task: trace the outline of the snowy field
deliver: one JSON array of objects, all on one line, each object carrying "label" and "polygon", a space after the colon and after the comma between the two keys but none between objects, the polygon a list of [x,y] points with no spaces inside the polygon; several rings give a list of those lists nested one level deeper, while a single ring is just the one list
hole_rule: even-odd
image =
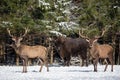
[{"label": "snowy field", "polygon": [[106,65],[99,65],[98,68],[98,72],[93,72],[93,65],[91,65],[87,67],[72,66],[68,67],[58,66],[53,66],[49,67],[50,71],[48,72],[46,71],[46,67],[43,67],[43,68],[42,72],[39,72],[39,68],[41,67],[37,66],[29,66],[28,68],[28,72],[26,73],[22,73],[22,66],[0,66],[0,80],[120,80],[120,64],[119,66],[117,65],[114,66],[114,70],[115,71],[111,72],[111,67],[109,64],[107,71],[105,72],[103,71],[105,66]]}]

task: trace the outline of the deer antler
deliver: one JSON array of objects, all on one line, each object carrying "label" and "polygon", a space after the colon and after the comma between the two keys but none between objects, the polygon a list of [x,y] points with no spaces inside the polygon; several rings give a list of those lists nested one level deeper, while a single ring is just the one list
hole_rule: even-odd
[{"label": "deer antler", "polygon": [[[90,39],[86,36],[82,35],[83,31],[81,28],[79,31],[79,36],[81,37],[89,40]],[[82,30],[82,34],[81,32]]]},{"label": "deer antler", "polygon": [[22,37],[23,37],[28,33],[29,29],[25,27],[24,30],[25,28],[25,32]]},{"label": "deer antler", "polygon": [[102,32],[100,36],[96,36],[96,38],[98,38],[103,37],[106,31],[107,31],[105,27],[104,29],[103,27]]},{"label": "deer antler", "polygon": [[101,38],[103,35],[104,35],[107,30],[106,29],[106,28],[102,30]]},{"label": "deer antler", "polygon": [[11,33],[9,28],[7,28],[7,32],[9,33],[9,36],[13,37],[13,35]]}]

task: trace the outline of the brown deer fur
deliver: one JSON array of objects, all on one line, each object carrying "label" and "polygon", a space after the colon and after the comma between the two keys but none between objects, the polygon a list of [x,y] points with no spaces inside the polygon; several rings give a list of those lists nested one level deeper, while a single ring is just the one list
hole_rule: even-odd
[{"label": "brown deer fur", "polygon": [[[99,58],[104,59],[108,60],[106,59],[108,58],[111,64],[111,71],[113,71],[113,49],[110,45],[106,44],[99,44],[98,45],[97,40],[94,40],[92,43],[90,51],[90,54],[93,60],[94,70],[96,73],[97,69],[97,65]],[[105,71],[106,71],[108,64],[106,60],[106,66],[104,70]],[[91,43],[90,42],[90,44],[91,44]]]},{"label": "brown deer fur", "polygon": [[82,38],[86,38],[86,41],[90,42],[89,43],[90,48],[89,51],[90,49],[90,54],[93,60],[94,70],[96,73],[97,71],[97,65],[99,58],[105,59],[106,63],[106,67],[105,67],[104,71],[106,71],[108,65],[107,58],[108,58],[111,64],[111,71],[113,71],[113,64],[114,64],[113,60],[114,62],[113,57],[113,51],[114,51],[112,47],[113,46],[111,46],[107,44],[100,44],[97,42],[99,38],[103,36],[106,31],[106,30],[107,29],[103,30],[101,36],[97,36],[97,37],[93,39],[89,39],[87,36],[83,36],[79,30],[79,34]]},{"label": "brown deer fur", "polygon": [[15,43],[11,45],[15,50],[16,52],[21,58],[23,62],[23,72],[27,72],[27,63],[29,58],[38,58],[41,63],[40,73],[44,64],[45,64],[47,68],[47,71],[49,71],[48,64],[47,53],[48,55],[47,48],[45,47],[40,45],[36,46],[30,46],[21,44],[21,40],[24,38],[20,37],[17,37],[13,36],[10,34],[10,30],[8,30],[9,35],[13,38],[12,39]]}]

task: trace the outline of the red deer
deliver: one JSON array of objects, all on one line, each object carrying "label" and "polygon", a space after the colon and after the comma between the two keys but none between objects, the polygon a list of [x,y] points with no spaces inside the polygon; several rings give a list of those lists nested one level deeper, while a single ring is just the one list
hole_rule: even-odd
[{"label": "red deer", "polygon": [[38,58],[41,63],[41,66],[39,71],[41,72],[42,70],[43,65],[45,64],[47,68],[47,71],[49,71],[48,64],[47,53],[48,55],[47,50],[47,48],[43,46],[39,45],[35,46],[30,46],[22,44],[21,41],[22,41],[24,36],[27,34],[28,30],[29,29],[25,28],[25,32],[24,35],[19,37],[11,35],[10,31],[8,28],[7,30],[9,34],[12,38],[13,41],[15,42],[14,45],[11,46],[15,49],[16,52],[21,58],[23,62],[23,72],[26,73],[27,71],[27,67],[28,59],[31,58]]},{"label": "red deer", "polygon": [[108,65],[107,58],[108,58],[111,64],[111,71],[113,71],[113,63],[114,65],[113,60],[113,51],[114,51],[112,47],[113,46],[111,46],[107,44],[100,44],[97,42],[99,38],[103,36],[106,30],[103,30],[102,33],[102,35],[94,38],[95,39],[89,39],[88,37],[81,35],[81,32],[80,35],[81,37],[86,38],[86,39],[89,43],[90,47],[90,54],[93,60],[94,70],[96,73],[97,71],[97,65],[99,58],[101,59],[105,59],[106,65],[104,71],[106,71]]},{"label": "red deer", "polygon": [[68,37],[59,36],[56,40],[57,46],[61,47],[60,48],[60,55],[64,62],[64,66],[65,65],[69,66],[70,64],[71,55],[72,56],[77,56],[82,58],[82,67],[84,64],[85,59],[86,61],[86,67],[88,65],[87,62],[87,50],[89,45],[87,41],[85,39],[79,38],[74,38],[76,39]]}]

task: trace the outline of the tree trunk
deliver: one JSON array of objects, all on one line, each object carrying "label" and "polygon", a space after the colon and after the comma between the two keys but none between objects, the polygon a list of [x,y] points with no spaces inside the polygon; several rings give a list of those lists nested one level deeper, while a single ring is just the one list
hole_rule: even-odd
[{"label": "tree trunk", "polygon": [[120,66],[120,38],[119,40],[119,57],[118,57],[119,59],[118,62]]},{"label": "tree trunk", "polygon": [[53,46],[52,49],[50,53],[50,64],[53,64]]},{"label": "tree trunk", "polygon": [[120,64],[120,33],[118,33],[116,34],[115,47],[115,64]]},{"label": "tree trunk", "polygon": [[2,60],[3,64],[5,61],[5,43],[3,41],[2,44],[1,54],[3,58],[3,62]]}]

